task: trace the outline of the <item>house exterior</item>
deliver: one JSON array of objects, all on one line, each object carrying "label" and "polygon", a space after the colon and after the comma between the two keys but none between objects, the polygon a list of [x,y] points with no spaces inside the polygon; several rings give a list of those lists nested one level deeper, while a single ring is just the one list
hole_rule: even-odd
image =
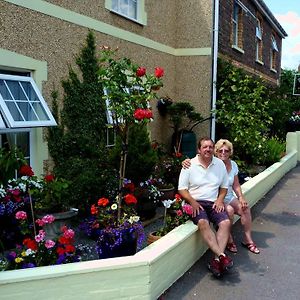
[{"label": "house exterior", "polygon": [[[161,97],[167,96],[176,101],[190,101],[204,117],[208,116],[212,106],[212,75],[213,5],[213,1],[133,0],[126,1],[106,0],[99,1],[89,0],[78,1],[60,0],[36,0],[32,1],[16,0],[0,0],[0,74],[28,76],[33,79],[46,103],[51,107],[51,92],[57,88],[62,94],[61,81],[68,76],[68,68],[75,65],[75,58],[85,41],[88,30],[94,31],[98,48],[104,45],[119,49],[119,55],[129,57],[135,62],[147,68],[147,72],[153,72],[156,65],[165,69],[164,86],[158,93]],[[29,128],[16,126],[8,127],[4,109],[1,108],[2,119],[0,123],[0,147],[4,147],[5,142],[10,146],[14,143],[24,148],[27,158],[37,175],[44,173],[49,169],[47,145],[44,138],[45,130],[41,127]],[[150,126],[152,139],[168,145],[172,131],[165,117],[160,116],[156,108],[156,101],[153,99],[154,121]],[[210,120],[196,127],[196,135],[210,134]]]},{"label": "house exterior", "polygon": [[288,35],[265,4],[263,0],[229,0],[227,1],[220,1],[219,14],[219,38],[218,51],[219,57],[232,62],[236,66],[244,69],[251,74],[259,76],[272,85],[278,85],[280,76],[281,64],[282,39]]}]

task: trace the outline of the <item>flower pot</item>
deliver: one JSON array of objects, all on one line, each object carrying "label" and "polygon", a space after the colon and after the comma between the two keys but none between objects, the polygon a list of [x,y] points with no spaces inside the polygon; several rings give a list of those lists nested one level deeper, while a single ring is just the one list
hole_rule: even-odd
[{"label": "flower pot", "polygon": [[[72,219],[79,213],[76,209],[71,209],[71,210],[64,212],[54,213],[50,214],[53,215],[55,219],[53,223],[44,225],[43,228],[45,230],[47,239],[53,239],[58,238],[61,234],[61,228],[64,226],[70,227]],[[37,218],[41,218],[46,215],[45,213],[43,214],[37,214]]]},{"label": "flower pot", "polygon": [[103,259],[117,257],[127,256],[134,255],[137,251],[137,235],[135,231],[131,229],[120,230],[116,229],[115,231],[110,231],[108,232],[104,231],[101,233],[97,242],[97,251],[99,259]]},{"label": "flower pot", "polygon": [[176,192],[175,187],[172,187],[168,188],[159,188],[160,192],[162,192],[161,201],[165,200],[174,199],[175,197]]},{"label": "flower pot", "polygon": [[147,237],[147,244],[149,245],[154,242],[161,238],[161,236],[157,236],[155,231],[150,233],[149,234]]}]

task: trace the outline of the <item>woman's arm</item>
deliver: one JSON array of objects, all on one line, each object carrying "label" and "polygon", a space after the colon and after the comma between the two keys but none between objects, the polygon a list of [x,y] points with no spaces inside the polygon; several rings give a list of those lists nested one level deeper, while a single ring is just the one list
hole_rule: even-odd
[{"label": "woman's arm", "polygon": [[236,175],[234,176],[233,189],[241,205],[242,210],[243,209],[246,209],[248,206],[248,204],[245,199],[242,192],[238,177],[238,175]]}]

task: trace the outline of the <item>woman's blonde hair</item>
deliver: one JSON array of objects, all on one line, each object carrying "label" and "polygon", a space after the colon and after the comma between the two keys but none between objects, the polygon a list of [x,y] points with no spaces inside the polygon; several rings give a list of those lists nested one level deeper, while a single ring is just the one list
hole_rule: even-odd
[{"label": "woman's blonde hair", "polygon": [[227,148],[228,146],[228,148],[230,152],[230,157],[233,153],[233,145],[229,140],[225,139],[221,139],[217,141],[215,145],[214,152],[216,156],[218,152],[218,151],[221,147],[225,145]]}]

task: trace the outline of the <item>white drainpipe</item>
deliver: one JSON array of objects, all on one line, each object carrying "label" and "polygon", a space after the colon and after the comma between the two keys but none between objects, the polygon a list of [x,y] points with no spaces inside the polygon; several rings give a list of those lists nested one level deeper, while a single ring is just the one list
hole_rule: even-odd
[{"label": "white drainpipe", "polygon": [[[217,73],[217,69],[218,47],[218,41],[219,13],[219,0],[214,0],[214,6],[213,33],[213,37],[212,58],[212,94],[211,109],[215,111],[216,105],[216,95],[217,89],[216,91]],[[211,126],[211,137],[215,142],[215,133],[216,125],[215,114],[212,115]]]}]

